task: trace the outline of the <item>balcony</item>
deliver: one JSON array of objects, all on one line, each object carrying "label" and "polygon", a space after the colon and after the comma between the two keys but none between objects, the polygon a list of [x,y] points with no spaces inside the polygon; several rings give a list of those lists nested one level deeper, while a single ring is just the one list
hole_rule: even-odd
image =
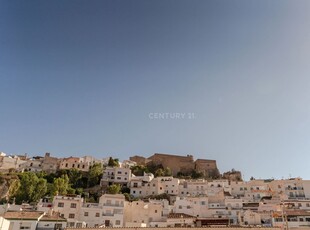
[{"label": "balcony", "polygon": [[124,204],[118,204],[108,203],[104,203],[103,206],[117,207],[124,207]]}]

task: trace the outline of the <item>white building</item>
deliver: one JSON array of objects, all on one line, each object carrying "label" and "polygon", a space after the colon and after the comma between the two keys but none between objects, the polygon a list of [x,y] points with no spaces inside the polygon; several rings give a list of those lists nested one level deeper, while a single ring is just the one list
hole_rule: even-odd
[{"label": "white building", "polygon": [[206,195],[207,194],[208,184],[209,183],[205,180],[202,179],[198,180],[180,180],[179,185],[179,196],[181,197],[185,196],[189,196]]},{"label": "white building", "polygon": [[102,216],[101,218],[104,222],[104,226],[119,227],[123,227],[124,225],[124,213],[125,199],[124,195],[120,194],[105,194],[101,196],[99,201],[99,205],[102,206]]},{"label": "white building", "polygon": [[0,217],[0,229],[3,230],[9,230],[10,222],[6,219],[1,216]]},{"label": "white building", "polygon": [[132,177],[130,181],[130,194],[135,197],[141,197],[145,196],[146,192],[146,185],[151,181],[154,179],[154,175],[151,173],[144,173],[144,175],[142,176],[136,176],[132,174]]},{"label": "white building", "polygon": [[67,226],[67,222],[66,219],[61,217],[59,213],[54,212],[50,211],[50,212],[46,214],[39,220],[36,230],[54,230],[63,229]]},{"label": "white building", "polygon": [[32,230],[36,230],[38,223],[43,216],[44,214],[43,212],[29,211],[19,211],[15,212],[13,211],[11,212],[6,212],[3,217],[10,222],[10,225],[9,230],[18,230],[23,229]]},{"label": "white building", "polygon": [[208,206],[209,206],[208,197],[206,196],[199,196],[195,197],[180,197],[182,198],[177,197],[176,202],[175,200],[173,212],[176,213],[182,213],[186,214],[190,216],[201,217],[208,217],[210,216],[210,212]]},{"label": "white building", "polygon": [[103,186],[107,186],[113,184],[120,184],[125,186],[129,186],[132,176],[131,170],[129,168],[113,167],[106,167],[103,173],[103,175],[101,181],[101,185]]}]

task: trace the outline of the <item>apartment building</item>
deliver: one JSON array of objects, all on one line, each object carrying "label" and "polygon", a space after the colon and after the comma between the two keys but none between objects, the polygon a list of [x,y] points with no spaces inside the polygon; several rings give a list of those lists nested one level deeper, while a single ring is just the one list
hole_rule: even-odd
[{"label": "apartment building", "polygon": [[130,181],[130,194],[135,197],[140,197],[145,196],[146,192],[145,189],[145,185],[146,185],[154,179],[154,175],[151,173],[144,173],[144,175],[142,176],[136,176],[132,174],[132,177]]},{"label": "apartment building", "polygon": [[128,187],[132,178],[132,174],[130,169],[129,168],[113,167],[106,167],[103,173],[103,175],[100,183],[101,183],[102,186],[108,186],[112,184],[119,184]]},{"label": "apartment building", "polygon": [[210,216],[210,212],[208,207],[209,205],[209,201],[207,196],[199,196],[195,197],[177,197],[177,198],[174,204],[173,212],[176,213],[183,213],[190,216],[201,217],[208,217]]},{"label": "apartment building", "polygon": [[119,227],[123,227],[124,225],[124,214],[125,198],[123,194],[105,194],[100,197],[99,204],[102,208],[102,216],[101,218],[104,223],[104,226]]},{"label": "apartment building", "polygon": [[198,179],[200,180],[180,180],[179,185],[179,191],[178,195],[181,197],[188,196],[207,195],[208,183],[207,181],[203,179]]},{"label": "apartment building", "polygon": [[142,200],[138,200],[140,201],[126,202],[125,203],[125,227],[148,227],[163,226],[163,223],[165,223],[167,219],[167,217],[169,213],[169,208],[168,201],[166,200],[150,200],[146,202]]}]

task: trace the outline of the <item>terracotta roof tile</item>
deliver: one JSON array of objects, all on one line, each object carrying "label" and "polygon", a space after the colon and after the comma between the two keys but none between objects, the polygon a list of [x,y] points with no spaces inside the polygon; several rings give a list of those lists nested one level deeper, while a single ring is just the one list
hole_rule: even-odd
[{"label": "terracotta roof tile", "polygon": [[45,212],[28,211],[8,211],[2,216],[6,219],[21,219],[38,220],[44,213]]}]

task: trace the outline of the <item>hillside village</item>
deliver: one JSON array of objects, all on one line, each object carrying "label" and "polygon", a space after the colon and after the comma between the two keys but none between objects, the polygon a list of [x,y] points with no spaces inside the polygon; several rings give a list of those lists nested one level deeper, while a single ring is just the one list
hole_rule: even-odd
[{"label": "hillside village", "polygon": [[[221,174],[218,169],[215,160],[203,159],[194,160],[193,155],[181,156],[157,153],[147,158],[139,156],[134,156],[122,162],[110,157],[100,160],[89,156],[60,158],[53,157],[47,152],[44,157],[11,156],[1,152],[0,161],[1,180],[0,195],[3,201],[0,207],[0,230],[26,229],[35,230],[50,230],[55,229],[91,227],[99,228],[104,227],[192,227],[219,226],[252,226],[292,228],[310,226],[310,181],[299,178],[293,178],[278,180],[257,180],[243,181],[240,172],[234,170]],[[38,175],[38,181],[44,182],[44,178],[61,172],[82,172],[80,179],[88,175],[87,185],[82,193],[74,186],[63,190],[59,189],[49,193],[49,189],[55,189],[61,180],[54,178],[48,190],[41,193],[42,197],[36,197],[30,202],[23,200],[18,201],[13,185],[18,180],[22,181],[22,175]],[[101,170],[91,185],[89,178],[95,168]],[[97,197],[90,199],[91,189],[96,190]],[[27,190],[26,187],[19,186],[19,190]],[[34,189],[33,193],[38,194],[39,190]]]}]

